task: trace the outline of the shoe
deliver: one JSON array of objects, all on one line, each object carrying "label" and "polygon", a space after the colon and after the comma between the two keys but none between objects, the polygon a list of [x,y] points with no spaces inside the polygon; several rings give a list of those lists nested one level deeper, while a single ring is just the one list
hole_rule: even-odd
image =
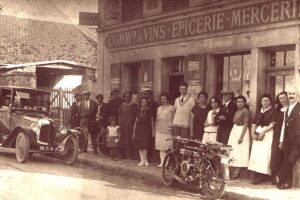
[{"label": "shoe", "polygon": [[144,166],[146,164],[143,162],[141,162],[136,165],[138,166]]},{"label": "shoe", "polygon": [[146,160],[144,165],[147,166],[149,166],[149,164],[147,160]]},{"label": "shoe", "polygon": [[251,182],[255,185],[257,185],[263,182],[263,178],[260,176],[261,177],[254,178],[253,182]]},{"label": "shoe", "polygon": [[234,174],[231,178],[231,180],[235,180],[239,178],[240,177],[240,173],[236,174]]},{"label": "shoe", "polygon": [[283,190],[290,189],[292,186],[290,184],[284,183],[280,183],[276,185],[278,189]]},{"label": "shoe", "polygon": [[160,164],[156,167],[161,168],[162,168],[162,164]]}]

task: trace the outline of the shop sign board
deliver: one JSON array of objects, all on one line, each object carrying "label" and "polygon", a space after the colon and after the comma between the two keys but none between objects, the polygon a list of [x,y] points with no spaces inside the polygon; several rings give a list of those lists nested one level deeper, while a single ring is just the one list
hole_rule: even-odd
[{"label": "shop sign board", "polygon": [[141,92],[143,92],[147,90],[154,90],[152,89],[153,87],[153,82],[143,82],[141,85]]},{"label": "shop sign board", "polygon": [[111,78],[111,89],[119,89],[120,85],[120,78]]},{"label": "shop sign board", "polygon": [[247,28],[292,21],[298,22],[300,18],[300,0],[273,0],[260,3],[228,9],[212,13],[178,19],[177,20],[167,21],[146,26],[110,33],[106,36],[105,43],[106,47],[113,49],[147,44],[164,41],[167,41],[189,37],[205,35],[220,32],[229,31]]},{"label": "shop sign board", "polygon": [[191,94],[195,94],[197,95],[201,90],[200,80],[188,80],[188,93]]},{"label": "shop sign board", "polygon": [[200,62],[198,61],[189,61],[188,64],[188,71],[191,71],[189,72],[194,71],[198,71],[200,68]]}]

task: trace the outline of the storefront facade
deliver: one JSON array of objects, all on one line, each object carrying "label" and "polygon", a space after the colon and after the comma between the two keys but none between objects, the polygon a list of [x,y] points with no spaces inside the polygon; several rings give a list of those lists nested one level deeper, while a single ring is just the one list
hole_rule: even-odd
[{"label": "storefront facade", "polygon": [[299,80],[299,68],[300,18],[300,3],[296,0],[279,1],[253,1],[246,3],[233,3],[218,9],[212,8],[208,10],[202,10],[190,12],[185,11],[181,14],[162,16],[158,15],[152,16],[153,20],[148,19],[118,24],[106,27],[104,32],[99,31],[99,35],[104,35],[102,40],[105,44],[101,58],[104,66],[103,73],[104,77],[112,77],[104,79],[103,90],[108,93],[112,89],[116,88],[123,92],[128,91],[139,93],[146,89],[153,89],[156,98],[163,91],[171,93],[172,98],[176,96],[178,82],[185,81],[189,83],[190,93],[196,93],[201,90],[206,90],[210,96],[217,94],[223,89],[227,88],[235,91],[236,95],[241,94],[245,96],[249,95],[252,109],[256,109],[256,101],[261,94],[266,92],[274,95],[280,91],[286,90]]},{"label": "storefront facade", "polygon": [[[239,1],[231,0],[218,2],[198,0],[199,1],[189,1],[189,6],[185,9],[165,13],[161,11],[157,14],[126,22],[106,26],[102,29],[98,29],[98,85],[100,90],[108,99],[111,89],[118,89],[122,92],[131,91],[138,94],[145,89],[152,89],[156,100],[161,92],[168,92],[173,99],[178,95],[178,83],[185,80],[189,85],[189,93],[195,94],[202,90],[208,91],[209,97],[220,93],[221,89],[229,89],[234,91],[235,95],[242,94],[249,99],[250,109],[253,118],[259,103],[259,97],[264,93],[268,93],[274,96],[281,91],[295,88],[300,96],[300,88],[296,87],[300,84],[299,72],[300,62],[300,0],[265,0]],[[199,6],[193,6],[198,2]]]}]

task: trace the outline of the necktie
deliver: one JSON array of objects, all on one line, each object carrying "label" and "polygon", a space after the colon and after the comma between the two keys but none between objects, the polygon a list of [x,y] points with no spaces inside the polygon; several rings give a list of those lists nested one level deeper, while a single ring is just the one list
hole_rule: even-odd
[{"label": "necktie", "polygon": [[182,104],[183,102],[183,96],[180,101],[181,101]]},{"label": "necktie", "polygon": [[99,103],[98,106],[97,116],[100,117],[100,115],[101,105]]},{"label": "necktie", "polygon": [[88,110],[89,109],[88,105],[88,101],[86,101],[86,109]]}]

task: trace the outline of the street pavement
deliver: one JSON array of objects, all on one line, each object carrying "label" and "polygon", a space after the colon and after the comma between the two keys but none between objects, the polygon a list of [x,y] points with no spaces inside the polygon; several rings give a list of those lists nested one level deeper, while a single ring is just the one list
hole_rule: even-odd
[{"label": "street pavement", "polygon": [[148,200],[156,199],[168,200],[199,199],[197,194],[170,187],[164,187],[147,182],[147,180],[138,179],[127,176],[120,176],[117,174],[101,170],[92,166],[87,167],[86,165],[76,164],[72,167],[56,161],[35,155],[25,164],[17,163],[13,152],[7,153],[0,150],[0,200],[27,200],[25,199],[34,200],[36,199],[41,200],[87,200],[85,199],[110,200],[114,199],[131,200],[139,199]]},{"label": "street pavement", "polygon": [[[14,151],[12,149],[8,154],[7,149],[2,150],[0,147],[0,200],[31,199],[54,200],[59,199],[66,200],[70,199],[75,200],[95,199],[99,200],[106,199],[110,200],[112,199],[133,200],[138,199],[147,200],[170,199],[174,200],[193,199],[201,199],[198,194],[188,188],[178,184],[172,187],[168,187],[163,185],[160,179],[160,170],[152,162],[149,167],[136,167],[137,161],[125,160],[112,161],[108,158],[102,158],[96,155],[91,152],[80,154],[77,163],[73,166],[65,165],[61,160],[54,158],[48,158],[44,156],[36,155],[30,158],[26,164],[21,164],[16,162]],[[295,188],[284,191],[278,189],[273,185],[266,182],[260,185],[252,185],[249,179],[241,179],[239,183],[231,183],[226,189],[223,199],[238,200],[259,199],[278,200],[298,200],[300,197],[300,188]]]}]

